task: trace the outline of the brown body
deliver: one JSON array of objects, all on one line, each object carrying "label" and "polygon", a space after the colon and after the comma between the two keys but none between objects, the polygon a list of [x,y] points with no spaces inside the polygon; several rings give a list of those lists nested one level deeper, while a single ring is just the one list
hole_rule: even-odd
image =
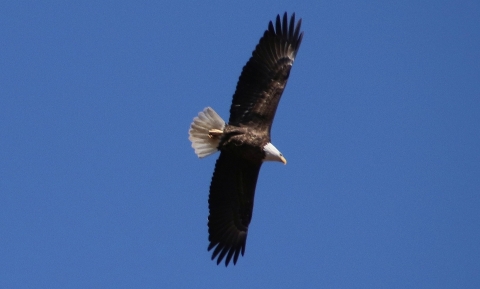
[{"label": "brown body", "polygon": [[239,157],[254,163],[262,162],[265,156],[263,148],[270,140],[269,138],[265,138],[265,134],[259,132],[251,127],[245,126],[239,127],[228,125],[225,128],[224,133],[220,141],[219,150],[222,152],[228,152],[234,154]]}]

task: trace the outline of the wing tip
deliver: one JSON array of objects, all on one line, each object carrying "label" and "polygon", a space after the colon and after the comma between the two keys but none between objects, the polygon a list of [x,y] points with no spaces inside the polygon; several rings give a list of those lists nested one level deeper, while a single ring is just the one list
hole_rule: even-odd
[{"label": "wing tip", "polygon": [[283,17],[278,13],[275,19],[275,23],[271,20],[268,25],[268,29],[265,31],[265,35],[270,35],[276,37],[281,37],[285,41],[290,44],[294,47],[294,55],[296,56],[298,50],[303,39],[303,31],[300,31],[302,22],[302,18],[299,18],[295,24],[295,12],[292,13],[290,17],[290,22],[288,19],[288,13],[284,11]]},{"label": "wing tip", "polygon": [[224,263],[227,268],[231,261],[235,267],[239,256],[244,256],[245,248],[245,242],[236,245],[230,245],[221,244],[217,241],[211,241],[208,247],[208,252],[215,248],[212,254],[211,259],[213,262],[216,258],[215,264],[220,265],[225,257]]}]

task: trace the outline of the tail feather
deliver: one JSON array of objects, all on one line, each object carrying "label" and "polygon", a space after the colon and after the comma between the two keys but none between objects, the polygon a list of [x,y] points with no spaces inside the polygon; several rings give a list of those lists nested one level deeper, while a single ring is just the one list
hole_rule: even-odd
[{"label": "tail feather", "polygon": [[189,132],[189,139],[192,143],[192,147],[199,158],[202,158],[212,154],[218,151],[218,146],[220,141],[220,137],[211,137],[208,132],[212,129],[224,130],[225,125],[224,121],[211,107],[207,107],[195,117],[191,125]]}]

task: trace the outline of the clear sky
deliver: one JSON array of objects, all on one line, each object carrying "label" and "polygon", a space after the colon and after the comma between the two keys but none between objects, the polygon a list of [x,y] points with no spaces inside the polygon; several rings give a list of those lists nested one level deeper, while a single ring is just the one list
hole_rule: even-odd
[{"label": "clear sky", "polygon": [[[121,1],[78,1],[74,4],[32,1],[10,1],[0,4],[0,212],[0,288],[480,288],[480,1],[385,1],[279,1],[271,1],[239,1],[234,5],[221,1],[150,1],[141,4]],[[289,164],[267,163],[262,167],[257,187],[254,212],[244,257],[234,266],[215,265],[207,251],[208,188],[217,155],[199,160],[189,145],[188,130],[193,117],[206,106],[211,106],[226,120],[239,73],[270,21],[285,10],[303,18],[304,39],[277,112],[272,132],[273,143],[286,157]]]}]

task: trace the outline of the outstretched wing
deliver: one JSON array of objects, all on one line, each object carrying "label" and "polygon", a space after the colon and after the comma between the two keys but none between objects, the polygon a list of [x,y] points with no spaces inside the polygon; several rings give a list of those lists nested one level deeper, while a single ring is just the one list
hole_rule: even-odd
[{"label": "outstretched wing", "polygon": [[210,212],[208,220],[209,234],[209,245],[208,250],[215,248],[212,254],[212,260],[216,258],[218,265],[226,255],[225,264],[227,266],[232,258],[235,265],[240,254],[244,254],[248,229],[251,220],[253,208],[255,188],[260,168],[262,163],[252,163],[244,159],[238,157],[231,152],[227,151],[222,151],[217,161],[210,188],[209,203],[209,210]]},{"label": "outstretched wing", "polygon": [[277,15],[275,28],[271,20],[266,31],[253,52],[251,57],[243,69],[237,85],[230,111],[230,115],[229,124],[238,126],[245,123],[258,129],[264,129],[270,132],[271,127],[279,101],[286,85],[290,71],[297,53],[303,37],[303,31],[300,34],[301,18],[295,26],[295,14],[293,13],[288,23],[287,13],[284,13],[282,22],[280,15]]}]

